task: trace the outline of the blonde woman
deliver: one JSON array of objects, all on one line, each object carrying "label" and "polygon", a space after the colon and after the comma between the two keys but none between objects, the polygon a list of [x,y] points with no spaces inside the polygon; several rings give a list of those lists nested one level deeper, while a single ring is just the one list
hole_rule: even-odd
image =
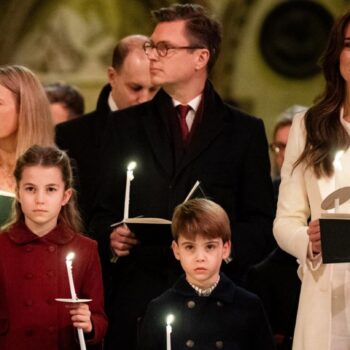
[{"label": "blonde woman", "polygon": [[29,69],[22,66],[14,65],[7,65],[5,66],[0,66],[0,226],[8,218],[10,206],[15,189],[15,180],[13,174],[16,159],[26,151],[32,144],[47,145],[54,145],[54,132],[51,117],[49,103],[40,81]]}]

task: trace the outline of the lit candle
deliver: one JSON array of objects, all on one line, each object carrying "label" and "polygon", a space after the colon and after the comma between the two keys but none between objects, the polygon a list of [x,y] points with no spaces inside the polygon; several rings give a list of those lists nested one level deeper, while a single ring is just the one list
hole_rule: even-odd
[{"label": "lit candle", "polygon": [[[66,259],[66,264],[68,276],[69,284],[71,295],[72,300],[78,300],[75,289],[72,271],[72,261],[76,255],[72,252],[71,252],[67,254]],[[82,328],[77,328],[78,336],[79,341],[81,350],[86,350],[86,346]]]},{"label": "lit candle", "polygon": [[[341,159],[344,154],[344,151],[342,150],[336,152],[333,163],[334,168],[335,190],[337,190],[340,186],[340,179],[342,168]],[[339,211],[339,198],[336,198],[334,203],[335,213],[338,213]]]},{"label": "lit candle", "polygon": [[174,320],[174,316],[171,314],[166,317],[166,348],[167,350],[171,350],[171,339],[172,327],[171,325]]},{"label": "lit candle", "polygon": [[134,178],[133,174],[133,170],[135,169],[137,164],[133,161],[128,164],[127,169],[126,185],[125,192],[124,214],[124,220],[128,218],[129,216],[129,211],[130,191],[130,183]]},{"label": "lit candle", "polygon": [[66,257],[66,262],[68,277],[70,290],[72,299],[76,300],[77,298],[77,296],[75,290],[73,278],[72,271],[72,260],[74,259],[75,255],[73,252],[70,252]]}]

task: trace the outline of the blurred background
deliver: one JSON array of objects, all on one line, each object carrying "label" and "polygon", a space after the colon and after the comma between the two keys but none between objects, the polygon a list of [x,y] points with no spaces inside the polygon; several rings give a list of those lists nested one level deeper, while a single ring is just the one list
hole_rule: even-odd
[{"label": "blurred background", "polygon": [[[211,78],[223,98],[238,105],[243,109],[263,119],[269,136],[280,113],[294,104],[309,106],[322,89],[323,83],[317,64],[320,53],[325,45],[328,33],[334,18],[340,15],[350,7],[350,0],[203,0],[190,2],[204,5],[210,9],[221,22],[223,27],[223,42],[221,54]],[[185,3],[190,1],[140,0],[0,0],[0,64],[16,63],[27,66],[40,76],[43,83],[48,83],[59,80],[75,85],[82,91],[86,102],[86,112],[94,109],[99,91],[107,80],[106,70],[111,60],[111,55],[116,42],[123,36],[136,33],[150,35],[153,26],[149,10],[175,3]]]}]

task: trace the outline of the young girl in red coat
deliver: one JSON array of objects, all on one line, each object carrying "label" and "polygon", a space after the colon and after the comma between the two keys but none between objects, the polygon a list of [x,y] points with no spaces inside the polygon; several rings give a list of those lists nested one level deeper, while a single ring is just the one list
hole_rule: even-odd
[{"label": "young girl in red coat", "polygon": [[[32,146],[17,161],[15,171],[17,201],[13,220],[4,229],[0,235],[0,350],[35,350],[39,349],[52,350],[71,350],[80,349],[76,328],[82,329],[88,349],[99,349],[107,327],[107,321],[103,307],[103,292],[101,272],[96,242],[80,234],[80,217],[73,198],[72,173],[68,157],[64,152],[54,147]],[[67,304],[58,302],[56,298],[71,298],[66,263],[66,257],[69,252],[74,252],[73,274],[76,293],[79,298],[93,299],[88,303]]]}]

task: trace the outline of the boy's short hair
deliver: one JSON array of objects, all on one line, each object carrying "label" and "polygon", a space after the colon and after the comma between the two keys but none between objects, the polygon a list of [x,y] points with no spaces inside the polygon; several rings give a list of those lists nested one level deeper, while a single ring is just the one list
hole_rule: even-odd
[{"label": "boy's short hair", "polygon": [[229,218],[225,211],[221,206],[210,200],[202,198],[187,201],[181,204],[176,207],[172,219],[172,231],[173,239],[177,242],[180,235],[192,239],[197,235],[201,235],[207,238],[221,238],[224,243],[231,240],[231,232]]}]

